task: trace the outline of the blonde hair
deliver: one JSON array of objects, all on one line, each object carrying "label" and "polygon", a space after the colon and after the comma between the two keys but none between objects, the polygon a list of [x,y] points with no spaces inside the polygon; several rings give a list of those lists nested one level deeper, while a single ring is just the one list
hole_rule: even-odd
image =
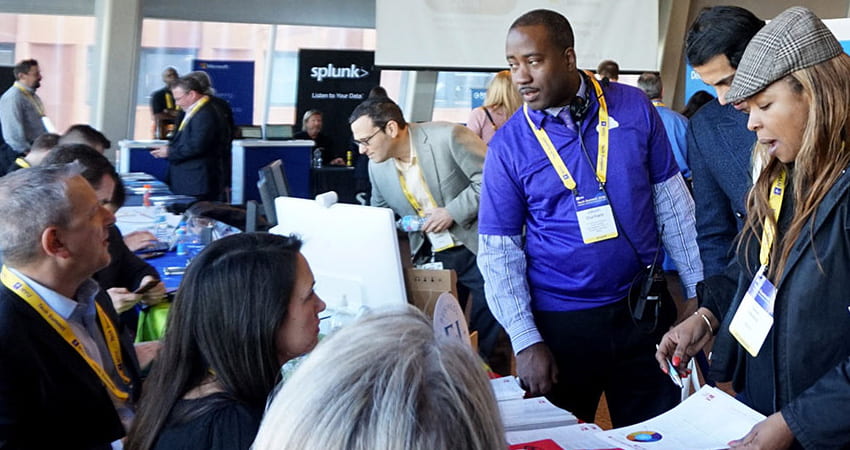
[{"label": "blonde hair", "polygon": [[323,114],[320,110],[316,109],[311,109],[306,111],[303,115],[302,122],[302,131],[307,131],[307,123],[312,116],[316,115],[323,116]]},{"label": "blonde hair", "polygon": [[373,314],[344,328],[321,343],[286,383],[269,407],[252,448],[256,450],[310,448],[360,450],[423,450],[457,448],[476,450],[505,449],[506,445],[498,408],[489,383],[476,357],[469,347],[457,341],[435,336],[428,319],[415,308],[408,308]]},{"label": "blonde hair", "polygon": [[522,100],[516,87],[513,83],[510,71],[504,70],[496,74],[489,84],[485,98],[484,107],[489,107],[493,108],[504,107],[506,116],[509,117],[522,105]]},{"label": "blonde hair", "polygon": [[[791,178],[794,204],[793,216],[787,231],[771,250],[770,259],[772,263],[768,274],[775,283],[781,278],[793,245],[803,233],[803,228],[815,215],[816,210],[838,178],[850,164],[850,150],[845,143],[850,133],[850,74],[850,56],[843,54],[819,64],[799,70],[778,81],[790,83],[792,90],[800,94],[808,104],[808,118],[803,132],[801,146],[794,162],[793,174]],[[739,242],[738,249],[743,245],[761,244],[761,232],[766,219],[776,227],[776,222],[769,204],[769,193],[773,182],[786,165],[773,156],[768,155],[764,145],[757,144],[755,157],[765,161],[765,165],[748,197],[748,216],[742,236],[749,234],[748,238]],[[809,227],[809,239],[813,239],[813,228]]]}]

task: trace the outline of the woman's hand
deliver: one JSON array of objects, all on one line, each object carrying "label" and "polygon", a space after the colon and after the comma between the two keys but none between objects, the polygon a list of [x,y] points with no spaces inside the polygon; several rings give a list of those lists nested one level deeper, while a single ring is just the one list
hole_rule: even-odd
[{"label": "woman's hand", "polygon": [[729,443],[730,449],[759,449],[782,450],[790,448],[794,441],[794,436],[784,419],[780,411],[771,415],[764,420],[755,425],[748,434],[741,439]]},{"label": "woman's hand", "polygon": [[[717,321],[709,310],[705,308],[699,308],[695,314],[686,319],[666,333],[663,337],[655,354],[661,370],[665,373],[669,373],[667,362],[668,358],[681,374],[686,376],[689,360],[706,345],[713,335],[713,330]],[[708,320],[708,324],[703,317],[703,314]]]}]

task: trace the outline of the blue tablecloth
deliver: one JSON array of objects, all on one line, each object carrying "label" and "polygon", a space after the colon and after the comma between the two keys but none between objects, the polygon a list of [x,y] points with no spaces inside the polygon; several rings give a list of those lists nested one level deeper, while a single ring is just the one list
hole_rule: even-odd
[{"label": "blue tablecloth", "polygon": [[187,255],[178,256],[175,251],[171,251],[164,254],[164,255],[145,260],[154,267],[158,271],[162,281],[164,282],[167,292],[172,292],[176,291],[182,281],[183,275],[166,275],[164,269],[168,267],[185,267],[189,257]]}]

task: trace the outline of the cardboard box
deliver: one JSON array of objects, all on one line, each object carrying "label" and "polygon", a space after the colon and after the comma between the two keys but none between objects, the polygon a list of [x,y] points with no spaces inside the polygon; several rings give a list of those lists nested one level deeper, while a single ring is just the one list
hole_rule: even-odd
[{"label": "cardboard box", "polygon": [[456,273],[452,270],[434,270],[416,269],[412,268],[410,269],[405,269],[405,281],[409,302],[423,311],[430,317],[433,317],[434,307],[439,296],[445,292],[449,292],[457,298],[457,293],[456,289],[457,279]]}]

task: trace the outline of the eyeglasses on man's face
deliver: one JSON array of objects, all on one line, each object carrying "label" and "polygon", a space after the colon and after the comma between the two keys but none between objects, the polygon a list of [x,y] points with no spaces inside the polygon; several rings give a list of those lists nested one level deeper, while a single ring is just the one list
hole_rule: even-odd
[{"label": "eyeglasses on man's face", "polygon": [[369,136],[365,138],[360,140],[356,139],[353,139],[353,141],[356,145],[361,146],[368,147],[370,143],[371,140],[379,133],[384,131],[385,127],[386,126],[382,127],[381,127]]}]

